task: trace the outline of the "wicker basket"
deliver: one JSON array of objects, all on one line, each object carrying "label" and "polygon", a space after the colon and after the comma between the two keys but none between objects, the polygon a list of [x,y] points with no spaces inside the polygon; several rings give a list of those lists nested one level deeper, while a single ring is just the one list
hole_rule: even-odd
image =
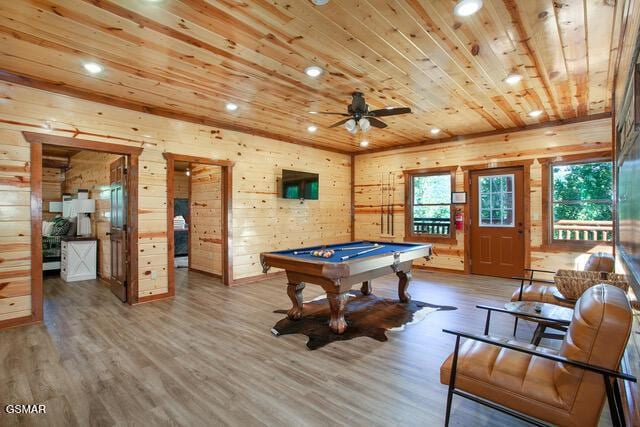
[{"label": "wicker basket", "polygon": [[628,283],[625,276],[620,274],[586,271],[564,270],[558,270],[554,278],[555,284],[562,295],[568,299],[577,299],[589,288],[598,284],[604,284],[616,286],[627,292],[628,288]]}]

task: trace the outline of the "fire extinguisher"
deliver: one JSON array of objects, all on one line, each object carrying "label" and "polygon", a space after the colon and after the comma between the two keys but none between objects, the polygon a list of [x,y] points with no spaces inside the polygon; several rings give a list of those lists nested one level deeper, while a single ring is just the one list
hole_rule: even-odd
[{"label": "fire extinguisher", "polygon": [[455,218],[455,222],[456,230],[461,231],[463,230],[464,226],[464,217],[462,209],[458,208],[457,210],[456,208]]}]

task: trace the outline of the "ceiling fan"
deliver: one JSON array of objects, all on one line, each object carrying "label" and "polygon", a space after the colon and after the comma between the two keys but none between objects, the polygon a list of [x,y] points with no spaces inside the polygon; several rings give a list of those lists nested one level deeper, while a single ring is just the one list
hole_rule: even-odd
[{"label": "ceiling fan", "polygon": [[367,132],[372,126],[378,128],[384,128],[388,126],[377,117],[381,117],[412,113],[409,107],[392,107],[369,111],[369,106],[365,103],[364,94],[360,92],[352,92],[352,102],[348,106],[347,113],[323,112],[318,112],[318,114],[323,114],[338,115],[347,117],[329,126],[331,128],[339,126],[344,124],[346,129],[351,133],[357,133],[358,126],[363,132]]}]

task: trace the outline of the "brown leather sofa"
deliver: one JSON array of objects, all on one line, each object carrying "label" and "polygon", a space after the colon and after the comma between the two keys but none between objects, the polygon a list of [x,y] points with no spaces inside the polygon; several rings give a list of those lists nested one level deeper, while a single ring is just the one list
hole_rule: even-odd
[{"label": "brown leather sofa", "polygon": [[[456,335],[456,349],[441,366],[441,383],[449,385],[445,425],[449,423],[452,395],[462,396],[536,424],[540,424],[538,420],[563,426],[597,426],[606,395],[608,399],[614,425],[624,425],[624,415],[617,386],[617,377],[635,382],[635,378],[617,371],[630,334],[632,322],[632,311],[625,294],[621,289],[607,285],[597,285],[587,290],[577,301],[572,321],[558,351],[512,341],[454,331],[444,331]],[[467,339],[461,343],[461,337]]]},{"label": "brown leather sofa", "polygon": [[[513,278],[521,281],[520,287],[514,291],[510,301],[531,301],[555,304],[572,308],[576,302],[570,300],[564,299],[558,290],[553,281],[536,279],[535,273],[551,274],[555,274],[554,271],[535,269],[525,269],[525,277]],[[591,254],[582,271],[591,271],[612,273],[615,269],[615,259],[611,254],[599,252]]]}]

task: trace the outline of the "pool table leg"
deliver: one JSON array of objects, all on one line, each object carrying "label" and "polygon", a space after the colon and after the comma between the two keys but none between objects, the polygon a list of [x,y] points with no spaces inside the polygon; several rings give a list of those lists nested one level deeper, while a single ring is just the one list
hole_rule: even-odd
[{"label": "pool table leg", "polygon": [[411,271],[399,271],[396,273],[399,279],[398,288],[398,292],[399,300],[403,303],[407,303],[411,301],[411,297],[407,290],[409,285],[412,278],[412,274]]},{"label": "pool table leg", "polygon": [[327,293],[327,298],[329,303],[331,314],[329,325],[331,331],[337,334],[343,334],[347,327],[347,324],[344,318],[344,312],[349,293],[348,291],[340,293]]},{"label": "pool table leg", "polygon": [[292,302],[292,307],[287,314],[289,319],[294,320],[298,320],[302,317],[303,311],[303,299],[302,292],[305,287],[305,283],[288,283],[287,290],[287,294]]},{"label": "pool table leg", "polygon": [[372,286],[371,281],[364,281],[363,283],[362,281],[361,292],[364,295],[370,295],[372,292]]}]

